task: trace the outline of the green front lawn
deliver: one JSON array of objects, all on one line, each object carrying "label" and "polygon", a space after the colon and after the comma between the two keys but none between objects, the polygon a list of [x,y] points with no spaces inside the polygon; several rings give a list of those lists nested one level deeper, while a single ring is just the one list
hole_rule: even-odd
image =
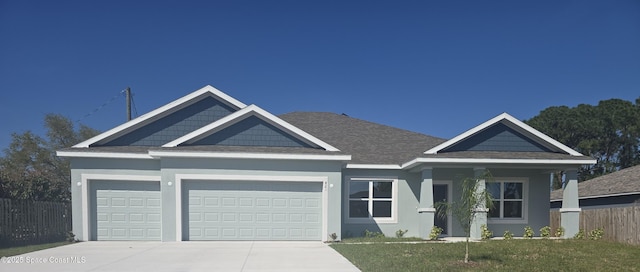
[{"label": "green front lawn", "polygon": [[465,243],[437,243],[401,244],[395,243],[351,244],[347,241],[330,245],[337,251],[363,271],[640,271],[640,247],[601,240],[537,240],[496,240],[470,243],[470,263],[464,264]]},{"label": "green front lawn", "polygon": [[0,257],[5,257],[18,255],[31,252],[60,246],[70,244],[70,242],[59,242],[42,244],[34,245],[22,246],[6,248],[0,248]]}]

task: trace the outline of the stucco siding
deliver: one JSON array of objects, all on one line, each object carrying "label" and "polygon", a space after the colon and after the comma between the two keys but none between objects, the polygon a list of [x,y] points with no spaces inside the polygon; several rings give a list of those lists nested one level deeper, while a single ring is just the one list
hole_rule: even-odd
[{"label": "stucco siding", "polygon": [[[395,237],[396,231],[401,230],[408,230],[404,237],[418,237],[418,224],[417,211],[420,188],[420,175],[417,173],[408,173],[404,171],[396,170],[366,170],[346,169],[343,171],[343,201],[344,205],[341,212],[343,225],[343,237],[356,237],[363,236],[365,230],[373,232],[380,232],[389,237]],[[344,200],[348,198],[348,177],[367,178],[397,178],[397,207],[396,222],[390,223],[377,223],[373,221],[362,223],[357,223],[349,222],[348,217],[349,212],[348,207],[348,202]]]},{"label": "stucco siding", "polygon": [[549,210],[550,188],[550,179],[549,174],[542,169],[526,169],[522,170],[508,169],[495,169],[491,171],[495,178],[503,178],[501,177],[513,178],[524,177],[528,179],[527,209],[527,218],[526,223],[519,223],[513,224],[507,223],[489,222],[488,227],[494,234],[494,236],[501,237],[506,229],[516,236],[523,236],[525,226],[530,226],[538,237],[539,231],[542,227],[549,225]]}]

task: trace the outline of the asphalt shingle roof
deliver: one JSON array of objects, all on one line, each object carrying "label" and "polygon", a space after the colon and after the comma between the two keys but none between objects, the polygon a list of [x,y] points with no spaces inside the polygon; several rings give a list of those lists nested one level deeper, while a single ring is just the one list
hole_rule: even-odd
[{"label": "asphalt shingle roof", "polygon": [[350,163],[359,164],[400,164],[419,157],[423,152],[445,141],[444,139],[371,122],[339,114],[324,112],[291,112],[278,117],[339,149],[343,152],[352,156]]},{"label": "asphalt shingle roof", "polygon": [[[578,184],[579,197],[593,197],[602,195],[606,195],[630,193],[640,193],[640,165],[635,166],[623,169],[616,172],[605,175],[582,182]],[[558,200],[562,199],[562,189],[551,191],[551,200]]]},{"label": "asphalt shingle roof", "polygon": [[592,158],[585,156],[572,156],[567,154],[548,152],[517,152],[471,151],[447,152],[435,154],[424,154],[424,152],[446,141],[444,139],[363,120],[340,114],[325,112],[293,112],[278,116],[279,118],[337,148],[340,152],[326,151],[322,149],[286,147],[232,146],[201,145],[197,146],[181,146],[168,148],[139,146],[121,146],[78,148],[69,148],[62,151],[91,152],[146,153],[150,150],[197,152],[241,152],[264,153],[313,154],[336,155],[351,155],[352,160],[348,163],[357,164],[389,164],[400,165],[416,158],[471,158],[494,159],[574,159],[583,159],[588,160]]}]

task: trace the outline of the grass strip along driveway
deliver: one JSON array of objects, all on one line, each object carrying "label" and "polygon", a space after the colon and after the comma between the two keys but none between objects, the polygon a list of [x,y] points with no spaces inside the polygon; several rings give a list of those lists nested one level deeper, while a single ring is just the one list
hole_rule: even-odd
[{"label": "grass strip along driveway", "polygon": [[70,244],[70,242],[62,241],[64,242],[58,242],[42,244],[32,245],[20,246],[5,248],[0,248],[0,257],[5,257],[18,255],[31,252],[59,246]]},{"label": "grass strip along driveway", "polygon": [[640,247],[601,240],[548,240],[544,239],[524,240],[495,240],[470,243],[470,264],[463,263],[465,243],[388,243],[376,242],[373,238],[370,243],[354,243],[344,242],[332,244],[332,247],[363,271],[640,271]]}]

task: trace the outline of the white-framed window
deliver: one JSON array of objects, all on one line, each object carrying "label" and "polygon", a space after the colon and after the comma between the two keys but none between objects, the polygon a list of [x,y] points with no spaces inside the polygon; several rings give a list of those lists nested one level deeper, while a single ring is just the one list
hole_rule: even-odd
[{"label": "white-framed window", "polygon": [[527,223],[527,206],[528,184],[527,180],[522,178],[507,178],[505,179],[497,179],[494,181],[485,183],[487,190],[491,195],[493,199],[493,208],[490,209],[488,215],[488,220],[490,221],[502,223]]},{"label": "white-framed window", "polygon": [[348,190],[346,198],[347,202],[347,209],[346,214],[347,222],[354,223],[359,223],[375,221],[377,223],[395,223],[397,210],[397,179],[391,178],[363,178],[353,177],[347,179],[347,185]]}]

